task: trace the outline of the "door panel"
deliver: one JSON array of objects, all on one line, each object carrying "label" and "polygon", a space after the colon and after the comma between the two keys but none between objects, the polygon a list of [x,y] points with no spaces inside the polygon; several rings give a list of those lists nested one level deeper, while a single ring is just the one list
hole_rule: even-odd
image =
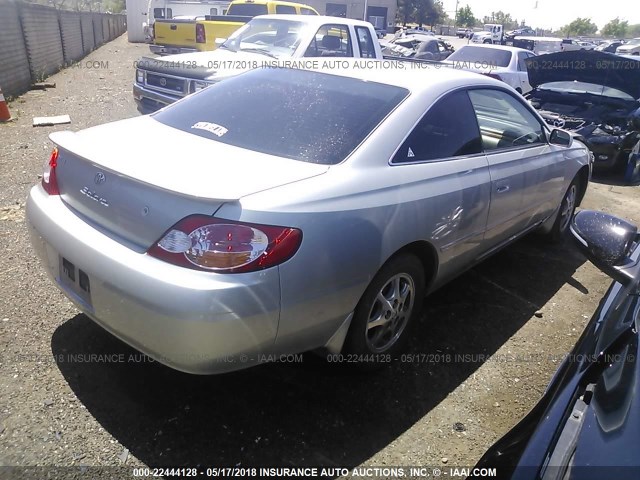
[{"label": "door panel", "polygon": [[489,246],[499,244],[520,233],[545,218],[548,213],[555,181],[562,175],[562,163],[546,140],[545,129],[531,110],[521,99],[503,89],[472,89],[469,94],[478,122],[484,150],[487,156],[491,178],[491,202],[485,238]]}]

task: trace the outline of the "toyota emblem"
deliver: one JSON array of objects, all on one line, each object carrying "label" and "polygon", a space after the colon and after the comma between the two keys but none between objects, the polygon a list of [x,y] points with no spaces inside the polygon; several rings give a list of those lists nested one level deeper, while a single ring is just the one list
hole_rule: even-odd
[{"label": "toyota emblem", "polygon": [[159,82],[162,87],[165,87],[167,85],[167,81],[166,78],[160,78]]},{"label": "toyota emblem", "polygon": [[102,172],[98,172],[95,176],[94,179],[94,183],[97,185],[103,184],[106,180],[106,176]]},{"label": "toyota emblem", "polygon": [[553,125],[558,128],[563,128],[565,125],[565,120],[561,118],[558,117],[553,120]]}]

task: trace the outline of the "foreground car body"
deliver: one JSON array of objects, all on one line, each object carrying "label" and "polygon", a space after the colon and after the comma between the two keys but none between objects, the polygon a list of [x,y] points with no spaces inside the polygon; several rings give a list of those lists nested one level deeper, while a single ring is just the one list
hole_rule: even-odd
[{"label": "foreground car body", "polygon": [[[527,97],[544,118],[552,125],[572,131],[584,141],[595,154],[594,168],[602,170],[622,170],[626,167],[631,150],[640,138],[637,131],[629,126],[629,116],[640,108],[640,61],[597,51],[577,51],[552,54],[527,60],[529,79],[534,88]],[[548,68],[555,65],[559,68]]]},{"label": "foreground car body", "polygon": [[561,365],[540,401],[523,420],[492,447],[479,462],[478,466],[496,468],[501,478],[536,479],[560,478],[569,480],[600,478],[635,479],[640,476],[640,461],[637,444],[640,434],[640,371],[639,354],[640,301],[638,285],[640,278],[638,236],[636,228],[624,221],[598,212],[583,211],[577,214],[572,229],[581,248],[593,262],[618,281],[612,284],[573,350]]},{"label": "foreground car body", "polygon": [[[66,295],[98,323],[129,344],[172,367],[193,373],[214,373],[244,368],[278,355],[317,349],[365,355],[365,361],[388,361],[404,344],[425,294],[536,227],[554,236],[561,235],[589,180],[589,152],[565,132],[551,130],[517,93],[494,79],[449,69],[431,70],[408,76],[396,69],[333,69],[328,72],[262,68],[225,80],[154,114],[74,132],[55,133],[50,137],[57,146],[41,184],[32,188],[27,208],[34,246],[48,271]],[[139,138],[156,138],[143,146]]]}]

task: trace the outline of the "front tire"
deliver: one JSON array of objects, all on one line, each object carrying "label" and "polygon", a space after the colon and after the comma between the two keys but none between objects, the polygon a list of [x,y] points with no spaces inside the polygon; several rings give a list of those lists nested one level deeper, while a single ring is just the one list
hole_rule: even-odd
[{"label": "front tire", "polygon": [[370,370],[388,363],[387,361],[375,362],[376,355],[392,356],[403,350],[408,340],[410,327],[414,325],[421,312],[425,290],[425,273],[422,263],[414,254],[401,254],[388,261],[375,276],[360,300],[355,310],[351,326],[342,351],[355,357],[362,355],[373,358],[373,362],[366,361],[356,363],[357,367],[364,370]]}]

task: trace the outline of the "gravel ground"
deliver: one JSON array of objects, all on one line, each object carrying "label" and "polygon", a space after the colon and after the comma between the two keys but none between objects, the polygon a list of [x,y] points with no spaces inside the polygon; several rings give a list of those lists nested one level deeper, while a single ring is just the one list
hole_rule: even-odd
[{"label": "gravel ground", "polygon": [[[95,51],[76,68],[68,69],[50,78],[58,88],[26,94],[9,104],[16,121],[0,126],[0,395],[0,466],[73,466],[254,465],[287,466],[316,465],[350,467],[361,465],[472,466],[489,446],[517,422],[537,401],[562,357],[572,347],[611,281],[568,246],[544,247],[534,238],[524,239],[430,296],[410,351],[417,357],[374,374],[357,375],[307,356],[301,362],[273,364],[222,376],[200,377],[178,373],[144,358],[81,315],[45,276],[28,242],[23,206],[30,186],[35,184],[52,147],[46,136],[54,130],[77,129],[136,115],[131,89],[133,62],[148,51],[145,45],[128,44],[124,36]],[[638,188],[617,186],[614,180],[591,184],[584,206],[613,212],[637,223]],[[32,128],[32,116],[70,114],[71,126]]]}]

